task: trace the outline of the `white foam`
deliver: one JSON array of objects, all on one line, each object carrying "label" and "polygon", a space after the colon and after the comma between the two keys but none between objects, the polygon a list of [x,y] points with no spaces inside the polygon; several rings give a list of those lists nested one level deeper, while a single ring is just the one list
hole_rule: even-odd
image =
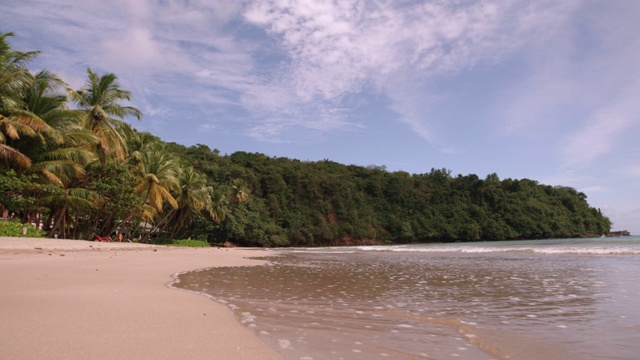
[{"label": "white foam", "polygon": [[583,243],[576,245],[569,244],[565,245],[559,245],[556,243],[546,243],[540,240],[532,240],[536,245],[517,245],[495,244],[498,242],[491,242],[490,244],[476,243],[467,243],[464,245],[439,244],[431,245],[395,245],[373,246],[337,247],[330,247],[314,249],[289,249],[284,251],[292,252],[335,253],[352,253],[360,251],[367,252],[383,251],[400,252],[418,252],[449,253],[453,252],[464,253],[518,252],[530,252],[542,254],[567,254],[590,255],[640,255],[640,247],[636,246],[625,246],[601,244],[587,244]]},{"label": "white foam", "polygon": [[279,338],[278,343],[281,349],[295,349],[291,346],[291,342],[289,340],[285,339],[280,339]]}]

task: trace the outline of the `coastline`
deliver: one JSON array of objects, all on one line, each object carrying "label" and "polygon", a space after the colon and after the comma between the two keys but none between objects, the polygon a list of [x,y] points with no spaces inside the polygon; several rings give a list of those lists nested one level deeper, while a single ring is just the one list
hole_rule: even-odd
[{"label": "coastline", "polygon": [[115,358],[162,359],[188,358],[195,359],[281,359],[282,357],[236,320],[232,312],[223,305],[197,294],[168,287],[176,273],[218,266],[250,266],[262,263],[245,257],[266,255],[262,250],[203,248],[184,248],[125,243],[103,243],[91,241],[0,237],[0,321],[3,325],[0,329],[3,344],[0,348],[0,359],[87,359],[111,359]]}]

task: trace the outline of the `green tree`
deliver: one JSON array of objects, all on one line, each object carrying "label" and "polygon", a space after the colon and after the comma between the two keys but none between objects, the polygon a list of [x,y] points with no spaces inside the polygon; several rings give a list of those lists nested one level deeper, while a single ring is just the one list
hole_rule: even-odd
[{"label": "green tree", "polygon": [[10,141],[18,139],[23,136],[31,137],[36,135],[38,131],[47,130],[46,124],[21,110],[22,98],[25,88],[31,80],[30,74],[25,65],[37,55],[38,51],[24,52],[11,49],[7,39],[14,33],[0,34],[0,167],[25,169],[31,166],[31,159],[9,144]]},{"label": "green tree", "polygon": [[196,217],[201,216],[211,202],[211,198],[210,194],[211,188],[207,186],[206,177],[196,171],[191,167],[186,167],[180,172],[179,181],[179,191],[176,199],[178,204],[177,208],[171,210],[167,216],[171,221],[172,230],[170,235],[170,239],[174,238],[180,233],[186,233],[189,226]]},{"label": "green tree", "polygon": [[132,116],[141,119],[142,113],[135,107],[121,105],[121,101],[129,101],[132,95],[129,91],[121,89],[117,81],[117,76],[111,72],[101,76],[95,73],[91,69],[87,69],[88,78],[84,86],[79,90],[70,92],[71,99],[77,103],[79,107],[85,111],[82,121],[85,128],[96,134],[99,140],[95,150],[103,166],[110,160],[117,159],[124,160],[127,154],[127,144],[123,137],[124,133],[132,131],[122,120],[128,116]]}]

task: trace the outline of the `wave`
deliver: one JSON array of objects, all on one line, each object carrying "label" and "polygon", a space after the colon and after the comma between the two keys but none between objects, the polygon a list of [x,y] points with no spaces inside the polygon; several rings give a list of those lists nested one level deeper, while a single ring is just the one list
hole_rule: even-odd
[{"label": "wave", "polygon": [[454,246],[446,245],[429,245],[425,246],[407,245],[393,245],[389,246],[363,246],[340,248],[329,247],[325,248],[296,249],[276,250],[280,252],[293,253],[316,253],[339,254],[350,254],[360,252],[409,252],[432,253],[467,253],[471,254],[476,253],[520,253],[524,252],[528,253],[545,254],[553,255],[558,254],[593,255],[640,255],[640,246],[493,246],[471,245]]},{"label": "wave", "polygon": [[[640,255],[640,248],[606,247],[479,247],[461,246],[459,247],[440,247],[418,248],[400,248],[388,249],[385,251],[406,252],[432,252],[443,253],[447,252],[468,253],[483,253],[506,252],[523,252],[543,254],[568,254],[591,255]],[[382,249],[360,249],[367,251],[382,251]]]}]

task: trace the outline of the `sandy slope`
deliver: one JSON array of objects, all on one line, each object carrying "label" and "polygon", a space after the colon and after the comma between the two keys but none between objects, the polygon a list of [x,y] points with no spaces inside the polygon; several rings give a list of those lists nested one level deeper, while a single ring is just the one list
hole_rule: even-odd
[{"label": "sandy slope", "polygon": [[265,254],[259,250],[174,248],[126,243],[103,243],[69,240],[12,238],[0,238],[0,359],[277,359],[282,358],[235,320],[233,314],[224,306],[199,295],[167,287],[174,273],[216,266],[256,265],[260,262],[245,257]]}]

